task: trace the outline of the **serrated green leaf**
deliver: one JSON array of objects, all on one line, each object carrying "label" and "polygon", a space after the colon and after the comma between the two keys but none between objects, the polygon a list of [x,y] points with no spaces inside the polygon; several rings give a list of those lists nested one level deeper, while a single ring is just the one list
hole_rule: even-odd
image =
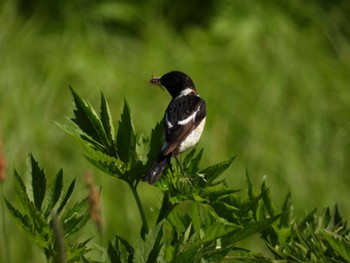
[{"label": "serrated green leaf", "polygon": [[157,261],[153,259],[157,259],[159,252],[161,248],[161,243],[160,243],[163,233],[162,226],[163,228],[163,222],[161,222],[156,225],[154,229],[153,229],[146,235],[144,240],[140,239],[137,242],[135,246],[134,262],[144,262],[148,263],[155,262]]},{"label": "serrated green leaf", "polygon": [[117,136],[117,147],[118,155],[121,161],[125,162],[123,163],[128,163],[129,159],[130,156],[132,152],[135,152],[136,142],[136,137],[134,129],[131,118],[131,114],[129,106],[126,100],[124,100],[124,107],[119,124]]},{"label": "serrated green leaf", "polygon": [[212,201],[216,201],[220,199],[228,196],[239,191],[222,185],[215,185],[213,186],[209,186],[205,188],[200,192],[200,196],[201,196],[206,199]]},{"label": "serrated green leaf", "polygon": [[233,157],[229,159],[229,160],[218,163],[214,165],[208,167],[200,171],[201,174],[204,174],[205,179],[210,183],[211,183],[221,175],[231,164],[235,158],[236,157]]},{"label": "serrated green leaf", "polygon": [[44,170],[40,168],[38,163],[33,156],[34,155],[30,155],[31,165],[32,186],[33,197],[34,199],[34,203],[36,207],[40,212],[42,208],[42,204],[45,196],[46,190],[46,176]]},{"label": "serrated green leaf", "polygon": [[[89,248],[86,246],[88,242],[93,238],[91,237],[82,242],[77,243],[72,247],[69,248],[67,252],[67,261],[70,262],[76,262],[84,255],[92,250],[93,249]],[[91,261],[87,261],[89,262],[91,263]]]},{"label": "serrated green leaf", "polygon": [[32,205],[29,209],[29,213],[24,214],[15,208],[5,199],[5,203],[11,215],[14,219],[16,223],[23,232],[26,233],[29,238],[40,248],[44,251],[49,249],[50,244],[46,241],[51,238],[53,234],[48,224],[41,215],[39,211]]},{"label": "serrated green leaf", "polygon": [[338,226],[342,225],[342,216],[341,216],[339,211],[338,206],[336,203],[335,206],[333,220],[333,224],[336,226]]},{"label": "serrated green leaf", "polygon": [[150,152],[149,138],[143,134],[141,134],[139,138],[138,142],[136,145],[136,149],[137,159],[141,161],[145,166],[148,160],[147,154]]},{"label": "serrated green leaf", "polygon": [[329,207],[327,207],[324,212],[324,215],[322,219],[322,226],[325,230],[328,227],[331,221],[332,215],[331,217],[331,212]]},{"label": "serrated green leaf", "polygon": [[187,218],[183,216],[181,216],[177,210],[173,210],[168,216],[167,219],[177,231],[179,233],[184,233],[188,227],[190,222],[190,220],[185,220],[189,218]]},{"label": "serrated green leaf", "polygon": [[113,240],[109,242],[108,248],[107,250],[110,261],[110,262],[117,263],[133,263],[134,261],[134,249],[127,241],[116,234]]},{"label": "serrated green leaf", "polygon": [[270,217],[274,216],[275,210],[273,207],[272,200],[271,201],[270,191],[266,186],[265,182],[264,180],[261,186],[262,199],[264,204],[264,207],[266,211]]},{"label": "serrated green leaf", "polygon": [[64,170],[60,169],[56,176],[56,177],[54,181],[50,186],[48,190],[47,197],[47,199],[45,207],[43,210],[43,215],[44,213],[45,218],[47,218],[59,200],[62,194],[63,184],[63,171]]},{"label": "serrated green leaf", "polygon": [[285,200],[282,207],[282,213],[283,213],[279,221],[279,225],[278,226],[279,228],[286,227],[290,226],[292,220],[293,214],[293,209],[292,204],[291,193],[289,192],[285,199]]},{"label": "serrated green leaf", "polygon": [[216,223],[211,224],[209,228],[206,229],[206,232],[201,242],[202,243],[212,242],[219,238],[224,237],[222,236],[228,235],[233,232],[236,228],[230,227],[228,227],[223,224],[219,222],[214,222]]},{"label": "serrated green leaf", "polygon": [[247,195],[250,200],[254,199],[255,193],[254,195],[254,190],[253,185],[250,179],[249,174],[247,169],[246,168],[245,178],[246,176],[247,188]]},{"label": "serrated green leaf", "polygon": [[[101,91],[101,100],[100,113],[100,117],[102,124],[104,128],[105,133],[109,143],[109,145],[114,146],[114,142],[113,140],[115,133],[113,125],[113,123],[109,107],[106,99],[103,93]],[[113,156],[115,156],[116,152],[115,151]],[[110,150],[116,150],[115,148],[113,149],[113,148]]]},{"label": "serrated green leaf", "polygon": [[32,203],[29,198],[27,193],[25,185],[20,176],[16,170],[14,170],[14,180],[16,192],[20,207],[24,210],[22,211],[29,214],[30,208],[31,205],[32,207]]},{"label": "serrated green leaf", "polygon": [[202,157],[203,151],[203,149],[202,149],[195,155],[197,151],[196,152],[196,148],[193,148],[185,157],[182,162],[182,166],[183,166],[187,174],[191,176],[198,174],[199,168],[199,164]]},{"label": "serrated green leaf", "polygon": [[74,179],[69,186],[63,198],[59,200],[57,204],[59,205],[58,209],[57,210],[57,214],[60,214],[66,205],[70,198],[73,191],[75,187],[75,182],[76,180]]},{"label": "serrated green leaf", "polygon": [[[163,224],[162,224],[158,227],[160,228],[157,234],[156,232],[155,235],[156,237],[152,248],[148,255],[147,260],[146,262],[149,263],[157,262],[157,258],[159,257],[160,250],[161,252],[162,245],[161,241],[163,236]],[[156,226],[155,230],[157,231],[157,227],[159,226]]]},{"label": "serrated green leaf", "polygon": [[20,227],[23,231],[27,233],[27,230],[31,236],[32,234],[32,224],[30,219],[31,218],[24,214],[23,214],[18,210],[11,205],[5,197],[4,199],[5,203],[8,210],[11,215],[15,220],[15,221]]},{"label": "serrated green leaf", "polygon": [[234,230],[235,231],[231,232],[224,237],[222,239],[222,243],[226,245],[230,245],[246,238],[262,231],[273,224],[274,222],[280,218],[281,214],[279,214],[275,216],[266,220],[258,221],[259,222],[253,221],[243,226],[243,228]]},{"label": "serrated green leaf", "polygon": [[89,208],[89,203],[88,198],[86,198],[81,201],[77,203],[64,214],[61,220],[62,220],[62,225],[65,233],[65,237],[67,237],[80,230],[86,224],[90,217]]},{"label": "serrated green leaf", "polygon": [[96,141],[85,133],[78,127],[72,127],[58,123],[55,124],[57,125],[69,135],[78,141],[79,144],[85,149],[90,148],[104,152],[108,153],[108,149],[106,149],[104,145]]},{"label": "serrated green leaf", "polygon": [[303,232],[306,228],[308,224],[314,222],[315,218],[315,214],[317,210],[317,208],[315,208],[298,224],[298,228],[300,232]]},{"label": "serrated green leaf", "polygon": [[89,162],[102,171],[109,175],[116,177],[120,177],[124,179],[125,175],[126,168],[124,163],[120,160],[113,157],[105,154],[100,151],[96,151],[91,148],[86,150],[88,151],[89,156],[85,155],[85,157]]},{"label": "serrated green leaf", "polygon": [[344,237],[335,233],[325,230],[321,230],[321,236],[326,239],[331,248],[335,250],[346,262],[350,262],[350,242],[349,238]]},{"label": "serrated green leaf", "polygon": [[[91,106],[86,103],[74,90],[71,86],[70,90],[73,96],[74,101],[75,105],[75,109],[73,110],[74,116],[71,121],[75,123],[85,134],[93,139],[93,141],[88,141],[91,143],[97,142],[98,143],[105,146],[108,145],[108,141],[106,133],[105,133],[103,125],[98,116]],[[83,137],[85,141],[87,139]]]},{"label": "serrated green leaf", "polygon": [[237,220],[236,219],[235,213],[240,211],[239,210],[237,207],[231,205],[224,202],[215,202],[211,204],[211,205],[216,213],[217,215],[231,223],[236,223]]}]

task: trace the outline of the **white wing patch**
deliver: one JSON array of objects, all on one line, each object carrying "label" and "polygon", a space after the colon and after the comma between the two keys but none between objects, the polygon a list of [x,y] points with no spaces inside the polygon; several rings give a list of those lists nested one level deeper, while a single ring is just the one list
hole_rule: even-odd
[{"label": "white wing patch", "polygon": [[196,111],[191,115],[187,118],[178,122],[178,125],[184,125],[194,120],[196,116],[198,110]]},{"label": "white wing patch", "polygon": [[169,129],[173,127],[172,123],[169,121],[167,113],[165,115],[165,123],[167,127],[168,129],[169,127]]}]

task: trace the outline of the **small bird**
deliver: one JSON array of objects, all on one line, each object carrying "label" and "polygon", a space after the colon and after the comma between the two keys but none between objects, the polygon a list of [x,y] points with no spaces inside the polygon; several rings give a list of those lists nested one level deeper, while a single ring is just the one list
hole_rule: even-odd
[{"label": "small bird", "polygon": [[165,140],[162,149],[153,165],[150,168],[147,174],[142,179],[150,184],[154,184],[159,178],[168,163],[170,166],[170,159],[173,155],[181,169],[182,173],[185,175],[184,171],[177,157],[182,152],[194,146],[199,140],[204,128],[206,117],[206,103],[199,95],[191,78],[183,72],[177,71],[172,71],[160,77],[154,77],[150,80],[150,84],[162,86],[169,92],[172,97],[172,99],[167,108],[164,115],[164,124]]}]

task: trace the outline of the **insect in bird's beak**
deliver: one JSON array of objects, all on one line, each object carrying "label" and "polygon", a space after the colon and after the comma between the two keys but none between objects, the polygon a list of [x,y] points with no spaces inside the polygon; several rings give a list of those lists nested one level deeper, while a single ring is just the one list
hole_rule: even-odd
[{"label": "insect in bird's beak", "polygon": [[160,86],[164,91],[164,87],[162,86],[160,81],[161,77],[152,77],[152,79],[148,82],[152,85],[155,85]]}]

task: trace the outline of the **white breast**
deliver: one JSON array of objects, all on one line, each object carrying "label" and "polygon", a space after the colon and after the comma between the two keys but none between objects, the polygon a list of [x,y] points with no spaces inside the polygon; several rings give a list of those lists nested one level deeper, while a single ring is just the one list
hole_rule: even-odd
[{"label": "white breast", "polygon": [[179,152],[183,152],[197,144],[197,143],[199,140],[203,131],[205,124],[205,119],[206,121],[205,117],[199,125],[198,125],[196,129],[191,132],[188,136],[179,146]]}]

